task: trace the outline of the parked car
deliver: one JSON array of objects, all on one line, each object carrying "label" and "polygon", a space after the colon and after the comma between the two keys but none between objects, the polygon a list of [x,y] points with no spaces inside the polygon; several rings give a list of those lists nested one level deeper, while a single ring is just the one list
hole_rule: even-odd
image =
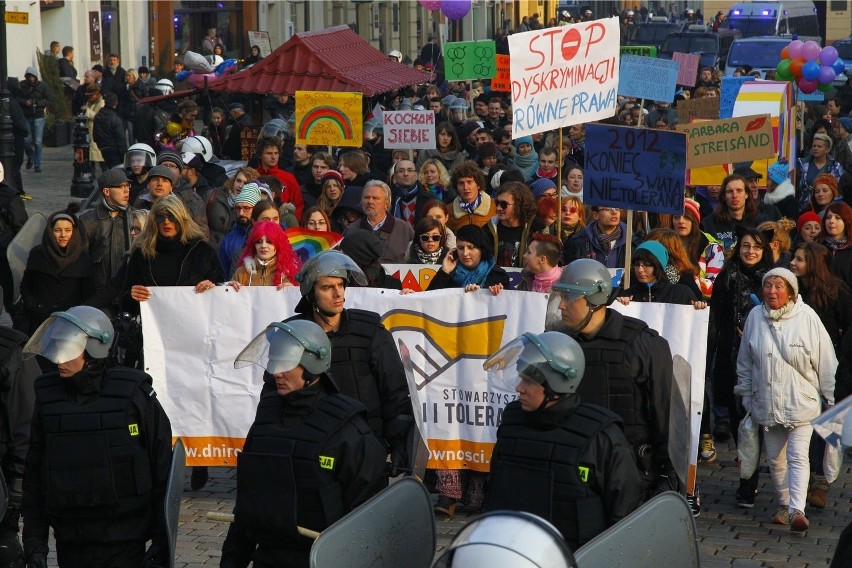
[{"label": "parked car", "polygon": [[665,59],[672,59],[672,54],[676,52],[697,54],[701,55],[700,66],[725,69],[727,55],[733,42],[741,37],[741,33],[737,30],[719,30],[719,33],[704,31],[688,31],[669,34],[664,41],[658,56]]},{"label": "parked car", "polygon": [[664,22],[654,21],[637,25],[631,34],[625,45],[630,46],[654,46],[659,51],[666,37],[670,34],[679,31],[680,27],[677,23],[667,23],[663,17]]},{"label": "parked car", "polygon": [[772,36],[761,36],[757,37],[741,38],[734,41],[728,53],[725,69],[725,75],[732,76],[737,67],[747,67],[751,71],[760,71],[760,78],[765,78],[766,71],[775,70],[781,58],[781,50],[790,43],[791,39]]}]

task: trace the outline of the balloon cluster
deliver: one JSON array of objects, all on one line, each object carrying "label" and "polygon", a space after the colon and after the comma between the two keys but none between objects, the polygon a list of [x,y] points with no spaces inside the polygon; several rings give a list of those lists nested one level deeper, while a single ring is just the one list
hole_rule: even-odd
[{"label": "balloon cluster", "polygon": [[781,52],[781,59],[776,68],[776,77],[781,80],[790,81],[795,81],[798,87],[803,93],[810,94],[817,90],[824,92],[830,90],[836,76],[844,72],[844,61],[840,59],[837,49],[831,46],[820,48],[819,44],[813,41],[792,40]]}]

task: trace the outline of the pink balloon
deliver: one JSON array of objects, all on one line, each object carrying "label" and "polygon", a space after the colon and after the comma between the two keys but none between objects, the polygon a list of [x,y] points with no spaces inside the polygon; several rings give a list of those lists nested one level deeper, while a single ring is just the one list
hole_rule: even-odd
[{"label": "pink balloon", "polygon": [[426,9],[431,11],[438,10],[441,6],[441,0],[419,0],[420,4]]},{"label": "pink balloon", "polygon": [[800,40],[792,40],[788,46],[788,52],[790,59],[795,59],[802,58],[802,49],[805,43]]},{"label": "pink balloon", "polygon": [[466,15],[467,15],[471,8],[471,0],[441,0],[440,5],[443,13],[449,20],[460,20]]},{"label": "pink balloon", "polygon": [[812,93],[818,89],[819,83],[816,81],[809,81],[803,78],[797,79],[797,84],[799,88],[803,93],[808,94]]},{"label": "pink balloon", "polygon": [[807,41],[804,45],[801,51],[803,58],[808,61],[817,61],[819,57],[821,50],[819,44],[813,41]]}]

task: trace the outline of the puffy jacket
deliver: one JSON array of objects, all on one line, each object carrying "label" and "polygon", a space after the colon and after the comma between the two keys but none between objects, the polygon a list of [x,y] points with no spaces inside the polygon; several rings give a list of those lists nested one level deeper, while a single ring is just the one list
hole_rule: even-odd
[{"label": "puffy jacket", "polygon": [[[45,110],[49,96],[46,85],[42,82],[38,80],[33,85],[26,80],[19,82],[19,93],[17,99],[24,113],[27,118],[45,118]],[[33,67],[29,67],[26,71],[26,76],[31,74],[37,76]],[[33,105],[29,106],[26,103],[31,100]]]},{"label": "puffy jacket", "polygon": [[777,321],[770,318],[764,305],[751,311],[745,325],[737,362],[738,381],[734,390],[735,394],[752,397],[752,415],[759,424],[766,426],[780,424],[788,428],[807,424],[821,413],[821,397],[833,403],[834,399],[835,373],[838,363],[830,337],[815,311],[798,296],[792,308]]}]

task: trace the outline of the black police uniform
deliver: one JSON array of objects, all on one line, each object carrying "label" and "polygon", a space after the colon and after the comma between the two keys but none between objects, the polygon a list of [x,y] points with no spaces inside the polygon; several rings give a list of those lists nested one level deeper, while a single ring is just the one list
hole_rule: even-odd
[{"label": "black police uniform", "polygon": [[[407,435],[413,426],[412,410],[408,387],[403,366],[391,335],[382,325],[377,313],[356,309],[344,309],[338,331],[327,333],[332,345],[332,359],[330,371],[340,392],[362,402],[367,409],[366,420],[377,436],[387,444],[392,455],[406,456]],[[301,319],[313,321],[312,312],[306,311],[288,320]]]},{"label": "black police uniform", "polygon": [[[387,486],[385,450],[364,419],[364,405],[350,397],[337,393],[327,377],[321,376],[319,381],[281,397],[274,388],[263,390],[255,419],[238,460],[237,502],[235,508],[235,521],[230,528],[222,550],[221,568],[246,568],[252,560],[255,568],[308,567],[312,540],[297,535],[296,525],[320,532]],[[275,385],[269,374],[265,374],[265,383]]]},{"label": "black police uniform", "polygon": [[581,403],[579,397],[568,395],[551,406],[535,412],[524,412],[517,400],[506,406],[491,460],[491,469],[484,510],[506,509],[527,511],[545,518],[554,524],[572,548],[582,545],[636,509],[641,502],[641,485],[633,450],[623,434],[621,419],[614,413],[598,406]]},{"label": "black police uniform", "polygon": [[577,393],[583,401],[610,409],[623,419],[625,436],[636,452],[644,487],[649,497],[663,475],[667,477],[672,489],[676,489],[676,481],[668,451],[670,403],[674,379],[671,352],[667,341],[640,320],[625,316],[612,309],[606,309],[606,319],[603,326],[594,337],[589,338],[579,334],[575,336],[585,355],[586,365],[584,376]]},{"label": "black police uniform", "polygon": [[64,380],[56,372],[41,376],[35,383],[36,400],[24,484],[24,544],[28,554],[48,551],[48,527],[54,530],[59,565],[63,567],[141,567],[144,558],[146,541],[151,539],[160,552],[159,563],[165,562],[166,540],[163,513],[165,490],[171,464],[172,440],[170,423],[151,386],[152,377],[140,371],[124,367],[107,368],[97,363]]}]

